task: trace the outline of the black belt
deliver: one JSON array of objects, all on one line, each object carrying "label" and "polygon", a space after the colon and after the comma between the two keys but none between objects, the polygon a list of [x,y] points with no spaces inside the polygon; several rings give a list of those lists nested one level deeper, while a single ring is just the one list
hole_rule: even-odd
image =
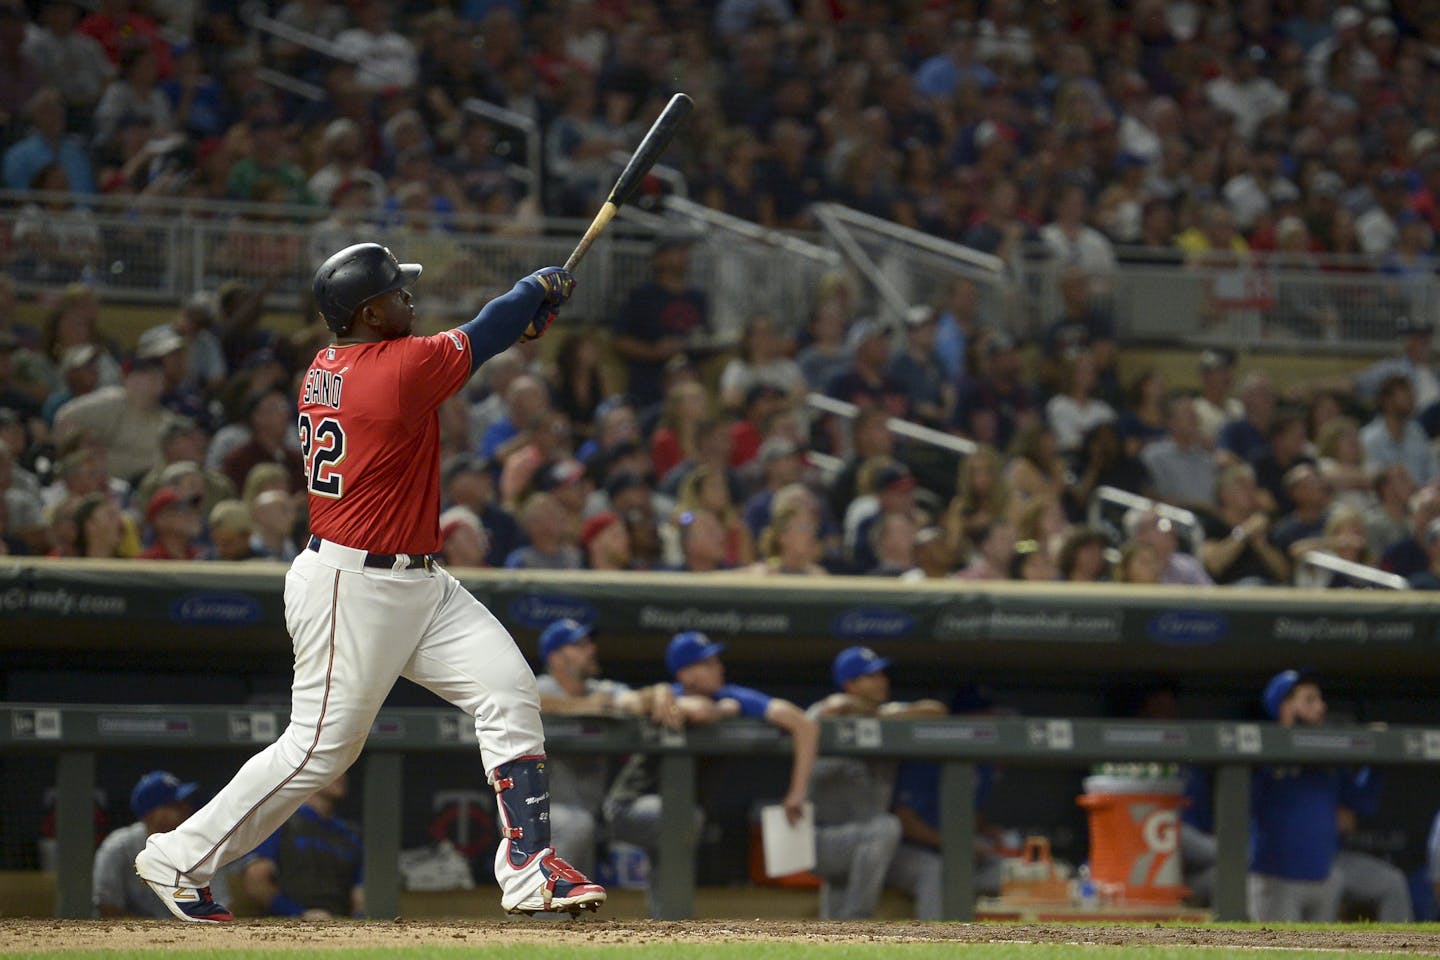
[{"label": "black belt", "polygon": [[[398,566],[402,569],[413,567],[422,568],[428,571],[438,562],[438,556],[434,554],[382,554],[367,551],[363,565],[367,567],[394,569]],[[318,552],[322,540],[317,536],[312,535],[307,544],[307,549]]]}]

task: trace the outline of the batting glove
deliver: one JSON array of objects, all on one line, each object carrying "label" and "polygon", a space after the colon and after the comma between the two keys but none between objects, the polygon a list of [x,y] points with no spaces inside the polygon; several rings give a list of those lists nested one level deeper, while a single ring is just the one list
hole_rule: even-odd
[{"label": "batting glove", "polygon": [[546,294],[543,303],[548,307],[557,308],[565,303],[571,296],[576,285],[576,281],[572,274],[563,268],[551,266],[537,271],[531,275],[545,288]]},{"label": "batting glove", "polygon": [[518,342],[524,344],[543,336],[558,315],[558,310],[543,303],[537,310],[530,323],[522,333]]}]

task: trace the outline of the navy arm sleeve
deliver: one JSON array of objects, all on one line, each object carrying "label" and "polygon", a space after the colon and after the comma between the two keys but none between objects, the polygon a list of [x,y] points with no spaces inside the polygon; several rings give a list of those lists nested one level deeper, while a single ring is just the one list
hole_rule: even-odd
[{"label": "navy arm sleeve", "polygon": [[487,303],[475,317],[458,328],[470,341],[472,372],[486,361],[514,344],[531,321],[547,293],[542,283],[531,276],[518,281],[509,292]]}]

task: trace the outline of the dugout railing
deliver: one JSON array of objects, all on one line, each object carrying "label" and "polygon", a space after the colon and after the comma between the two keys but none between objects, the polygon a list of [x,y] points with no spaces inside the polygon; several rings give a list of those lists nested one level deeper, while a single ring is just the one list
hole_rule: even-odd
[{"label": "dugout railing", "polygon": [[[843,718],[822,723],[821,753],[890,760],[927,759],[939,762],[944,917],[954,920],[973,919],[976,764],[1079,767],[1109,761],[1193,765],[1212,768],[1218,857],[1213,910],[1219,920],[1245,920],[1250,770],[1257,765],[1440,765],[1440,728],[1368,726],[1294,728],[1243,722],[1152,722],[1054,718],[982,718],[907,721]],[[258,750],[283,730],[284,711],[246,707],[61,705],[0,703],[0,755],[45,754],[56,756],[57,917],[90,917],[96,754],[124,750]],[[695,874],[693,833],[697,758],[704,756],[774,756],[789,752],[789,738],[759,721],[737,720],[674,733],[631,718],[546,717],[547,749],[556,754],[649,754],[658,757],[662,818],[657,869],[658,910],[663,919],[683,919],[694,914]],[[456,710],[382,710],[370,733],[362,787],[367,909],[371,916],[398,916],[400,908],[399,852],[405,757],[411,753],[471,752],[478,769],[479,757],[469,719]]]}]

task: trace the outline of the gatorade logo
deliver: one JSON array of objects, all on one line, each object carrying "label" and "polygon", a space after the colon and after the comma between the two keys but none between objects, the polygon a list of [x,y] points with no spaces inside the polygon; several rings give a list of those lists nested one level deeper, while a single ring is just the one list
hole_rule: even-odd
[{"label": "gatorade logo", "polygon": [[1160,807],[1154,804],[1133,804],[1130,809],[1131,817],[1139,821],[1139,831],[1147,849],[1134,859],[1127,882],[1133,887],[1158,886],[1175,886],[1181,883],[1179,858],[1175,854],[1178,848],[1179,831],[1178,814],[1174,809]]}]

